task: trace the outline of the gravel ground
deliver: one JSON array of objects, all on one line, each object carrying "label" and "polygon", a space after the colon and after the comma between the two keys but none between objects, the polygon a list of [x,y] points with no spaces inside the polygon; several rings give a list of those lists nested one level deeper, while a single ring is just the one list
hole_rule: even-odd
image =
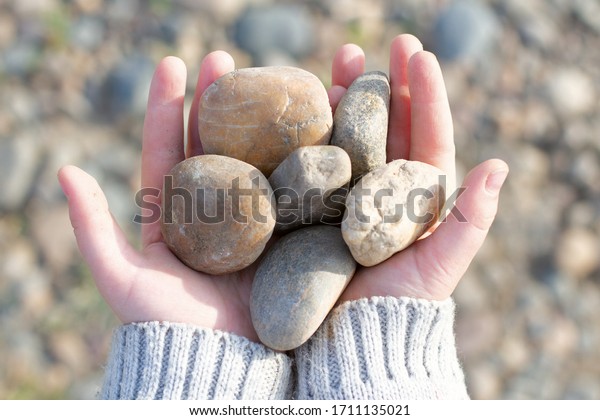
[{"label": "gravel ground", "polygon": [[66,162],[78,165],[97,177],[120,224],[136,242],[139,228],[131,221],[137,210],[133,199],[139,180],[140,135],[148,85],[154,66],[164,55],[179,55],[188,65],[190,94],[193,90],[201,57],[214,49],[225,49],[233,55],[238,66],[289,64],[310,70],[328,84],[331,59],[336,48],[346,42],[358,43],[367,53],[367,69],[387,70],[389,40],[398,33],[412,32],[442,59],[455,121],[460,177],[485,158],[500,157],[510,163],[511,171],[492,232],[454,295],[458,304],[457,338],[471,396],[477,399],[600,399],[600,135],[600,4],[595,0],[487,0],[473,1],[415,0],[250,1],[134,0],[10,0],[0,2],[0,393],[0,398],[93,398],[98,389],[113,327],[118,323],[99,296],[75,246],[65,200],[56,181],[56,170]]}]

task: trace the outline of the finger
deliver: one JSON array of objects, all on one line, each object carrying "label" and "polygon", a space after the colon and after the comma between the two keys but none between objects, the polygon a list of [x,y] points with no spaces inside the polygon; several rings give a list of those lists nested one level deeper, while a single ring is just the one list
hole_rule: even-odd
[{"label": "finger", "polygon": [[411,57],[408,66],[408,77],[411,101],[411,130],[410,159],[427,163],[437,167],[444,171],[448,176],[450,184],[448,191],[453,191],[453,187],[455,175],[455,150],[452,119],[447,95],[441,70],[437,60],[433,54],[428,52],[418,52]]},{"label": "finger", "polygon": [[328,95],[331,108],[332,109],[332,113],[335,113],[337,106],[344,95],[346,93],[347,89],[343,87],[338,85],[335,85],[328,89]]},{"label": "finger", "polygon": [[404,34],[396,37],[392,42],[390,49],[390,66],[389,70],[391,91],[390,112],[388,131],[387,154],[387,158],[388,162],[396,159],[408,159],[410,150],[411,128],[411,99],[409,90],[408,73],[408,63],[411,57],[416,53],[424,49],[421,43],[415,36],[408,34]]},{"label": "finger", "polygon": [[186,149],[186,156],[190,157],[202,154],[202,148],[198,132],[198,112],[200,99],[205,89],[221,76],[234,70],[235,66],[233,58],[227,53],[223,51],[214,51],[207,55],[202,61],[195,91],[190,110],[188,125],[188,141]]},{"label": "finger", "polygon": [[365,55],[363,51],[359,46],[352,44],[346,44],[338,49],[334,57],[332,65],[332,86],[341,86],[347,89],[357,77],[364,73],[365,65]]},{"label": "finger", "polygon": [[[143,191],[151,192],[145,195],[144,200],[150,204],[160,204],[159,193],[162,189],[164,176],[178,163],[184,159],[183,133],[183,113],[186,82],[186,71],[184,63],[180,59],[173,57],[167,57],[160,62],[154,74],[150,89],[147,110],[144,122],[143,135],[141,181]],[[161,239],[159,223],[155,222],[142,224],[142,242],[144,247]]]},{"label": "finger", "polygon": [[68,200],[70,218],[81,254],[89,266],[98,288],[111,307],[115,307],[126,296],[129,289],[130,282],[134,277],[135,264],[140,255],[129,245],[124,234],[109,212],[107,200],[95,179],[77,167],[71,166],[65,166],[59,171],[58,178],[62,188]]},{"label": "finger", "polygon": [[426,298],[437,300],[442,300],[449,297],[482,245],[496,214],[500,190],[508,172],[507,164],[500,160],[493,159],[480,164],[468,174],[463,185],[462,192],[458,198],[452,211],[440,225],[435,232],[427,238],[416,243],[415,259],[421,276],[429,286],[427,290],[436,290],[436,295]]}]

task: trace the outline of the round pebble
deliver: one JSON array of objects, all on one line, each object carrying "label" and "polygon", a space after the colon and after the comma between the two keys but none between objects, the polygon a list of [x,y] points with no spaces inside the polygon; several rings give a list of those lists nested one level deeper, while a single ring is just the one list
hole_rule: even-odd
[{"label": "round pebble", "polygon": [[207,88],[201,97],[199,109],[199,133],[204,153],[229,156],[246,162],[256,167],[267,176],[294,150],[303,146],[326,144],[330,141],[333,119],[327,93],[324,86],[316,76],[304,70],[292,67],[276,66],[268,67],[240,69],[224,75]]},{"label": "round pebble", "polygon": [[260,255],[273,232],[275,221],[275,204],[272,190],[267,180],[257,169],[246,163],[229,157],[213,155],[203,155],[187,159],[175,166],[165,178],[163,193],[162,233],[165,241],[173,253],[184,263],[195,270],[211,274],[223,274],[238,271],[252,264]]}]

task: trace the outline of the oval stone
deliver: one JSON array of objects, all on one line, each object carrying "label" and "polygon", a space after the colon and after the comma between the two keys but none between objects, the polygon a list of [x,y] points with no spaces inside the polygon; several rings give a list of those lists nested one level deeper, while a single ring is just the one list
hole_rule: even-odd
[{"label": "oval stone", "polygon": [[308,340],[321,324],[351,279],[356,269],[356,263],[342,238],[340,229],[332,226],[312,226],[291,232],[275,243],[260,263],[255,275],[251,293],[250,308],[252,321],[261,342],[273,349],[283,351],[294,349]]},{"label": "oval stone", "polygon": [[174,254],[184,263],[195,270],[211,274],[223,274],[237,271],[250,265],[259,257],[273,232],[275,224],[275,203],[272,190],[265,176],[254,167],[246,163],[226,156],[210,155],[203,155],[186,159],[175,166],[165,178],[163,187],[161,229],[165,242]]},{"label": "oval stone", "polygon": [[352,180],[357,181],[360,177],[373,170],[386,164],[386,146],[389,114],[390,86],[386,73],[377,71],[365,73],[357,78],[350,86],[338,105],[334,117],[334,129],[332,134],[331,143],[344,149],[350,157],[352,164]]},{"label": "oval stone", "polygon": [[438,219],[445,202],[445,175],[436,167],[418,161],[395,160],[363,177],[350,192],[346,200],[346,210],[342,224],[343,237],[356,261],[363,266],[373,266],[385,260],[394,254],[406,248],[426,232]]},{"label": "oval stone", "polygon": [[[275,170],[268,179],[274,191],[277,203],[277,216],[276,231],[286,231],[300,226],[328,222],[334,214],[338,213],[341,219],[343,212],[332,198],[333,193],[338,194],[340,189],[349,183],[351,176],[351,165],[349,156],[344,150],[338,147],[329,145],[321,146],[308,146],[297,149],[288,156]],[[345,195],[339,197],[338,202],[343,204],[345,200]]]},{"label": "oval stone", "polygon": [[316,76],[304,70],[292,67],[276,66],[272,67],[248,68],[236,70],[221,77],[206,89],[200,100],[198,117],[199,125],[199,134],[204,152],[233,157],[251,164],[259,169],[267,176],[296,148],[310,145],[327,144],[330,140],[333,122],[332,113],[325,87]]}]

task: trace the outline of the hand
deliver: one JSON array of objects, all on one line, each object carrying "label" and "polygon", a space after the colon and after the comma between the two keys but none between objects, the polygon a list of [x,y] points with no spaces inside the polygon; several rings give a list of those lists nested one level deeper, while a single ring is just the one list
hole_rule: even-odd
[{"label": "hand", "polygon": [[[255,266],[230,275],[211,276],[189,269],[172,254],[162,240],[159,222],[142,225],[142,250],[138,252],[128,244],[123,233],[110,214],[105,196],[94,179],[76,167],[68,166],[59,170],[59,181],[69,201],[70,217],[81,253],[90,267],[100,293],[123,323],[150,321],[180,322],[235,333],[256,341],[257,337],[250,320],[248,303]],[[457,202],[457,206],[470,223],[462,225],[450,216],[435,234],[378,266],[358,271],[344,295],[346,300],[375,295],[410,296],[442,300],[449,295],[481,244],[494,216],[498,192],[486,193],[485,185],[501,184],[507,169],[501,161],[488,161],[477,167],[465,180],[467,189]],[[412,36],[400,36],[393,41],[391,63],[392,99],[388,154],[389,160],[402,157],[428,162],[442,168],[450,175],[454,173],[454,153],[451,118],[441,75],[434,58],[421,50],[419,42]],[[142,160],[142,188],[162,189],[163,176],[176,164],[186,157],[203,153],[197,133],[197,113],[200,94],[217,78],[234,69],[233,59],[225,52],[213,52],[203,60],[190,112],[187,151],[183,144],[183,105],[186,81],[186,68],[178,58],[168,57],[159,64],[152,82],[144,126]],[[364,55],[357,46],[341,47],[334,60],[330,100],[333,108],[352,81],[364,71]]]},{"label": "hand", "polygon": [[[488,160],[474,168],[467,176],[463,185],[463,192],[456,201],[455,206],[459,213],[450,213],[432,234],[376,266],[360,267],[339,301],[355,300],[363,297],[386,296],[423,298],[429,300],[444,300],[450,296],[482,244],[496,214],[499,192],[508,172],[507,164],[499,160]],[[390,117],[387,145],[387,160],[404,159],[424,162],[437,167],[447,174],[449,196],[453,192],[455,183],[455,151],[452,120],[447,94],[439,65],[434,55],[424,51],[420,42],[412,35],[400,35],[393,40],[390,53],[390,72],[391,92]],[[354,45],[345,45],[337,51],[332,68],[332,87],[329,92],[332,106],[336,105],[347,88],[364,70],[365,57],[361,49]]]},{"label": "hand", "polygon": [[[235,333],[257,342],[257,335],[251,323],[248,305],[254,266],[230,275],[212,276],[197,272],[182,264],[170,251],[162,239],[159,222],[142,225],[142,249],[140,253],[129,245],[121,230],[110,214],[105,196],[95,180],[77,167],[68,166],[59,170],[59,181],[68,199],[70,216],[80,251],[88,264],[100,292],[121,322],[163,321],[178,322]],[[169,57],[161,61],[156,70],[151,85],[143,133],[142,162],[142,187],[162,190],[163,178],[172,167],[184,159],[184,138],[183,115],[186,80],[186,68],[180,59]],[[215,52],[208,55],[202,63],[195,94],[190,111],[187,156],[197,155],[202,152],[197,132],[197,117],[198,101],[204,89],[220,76],[234,69],[233,58],[224,52]],[[153,201],[160,203],[160,196]]]}]

